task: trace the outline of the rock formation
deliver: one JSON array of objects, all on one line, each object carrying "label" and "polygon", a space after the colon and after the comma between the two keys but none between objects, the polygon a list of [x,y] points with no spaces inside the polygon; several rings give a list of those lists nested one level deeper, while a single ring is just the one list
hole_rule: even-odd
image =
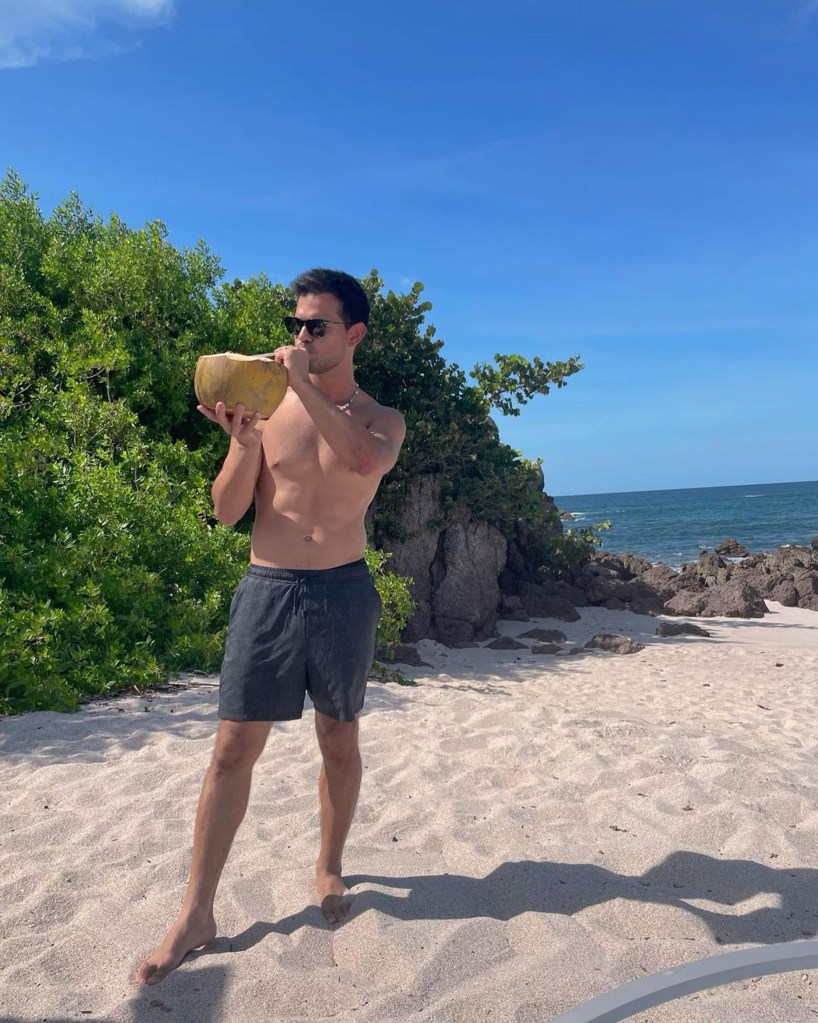
[{"label": "rock formation", "polygon": [[536,496],[553,521],[547,530],[537,529],[524,519],[517,522],[510,541],[495,527],[476,518],[467,507],[458,507],[444,519],[441,509],[439,477],[426,476],[412,486],[403,511],[402,524],[406,539],[390,544],[389,570],[412,578],[416,611],[403,636],[408,643],[427,637],[455,647],[472,644],[494,637],[497,618],[525,621],[535,617],[575,622],[580,616],[576,609],[589,605],[653,615],[755,618],[767,613],[766,599],[818,611],[818,536],[809,547],[784,547],[772,552],[747,555],[744,547],[732,538],[719,545],[714,553],[705,552],[678,571],[627,553],[595,552],[587,562],[570,570],[553,571],[541,565],[543,541],[563,531],[554,503],[543,491],[541,473]]}]

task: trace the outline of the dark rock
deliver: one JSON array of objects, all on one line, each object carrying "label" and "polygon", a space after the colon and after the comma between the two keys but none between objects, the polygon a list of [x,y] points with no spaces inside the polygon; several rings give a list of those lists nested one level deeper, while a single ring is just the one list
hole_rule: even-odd
[{"label": "dark rock", "polygon": [[519,642],[508,636],[502,636],[486,644],[484,648],[498,650],[527,649],[527,645]]},{"label": "dark rock", "polygon": [[416,640],[427,637],[439,638],[433,626],[432,602],[433,590],[431,568],[437,554],[441,531],[441,527],[432,523],[439,521],[440,509],[440,479],[434,476],[427,476],[412,484],[405,499],[402,514],[402,524],[407,536],[406,540],[392,542],[389,547],[392,555],[388,563],[388,570],[397,574],[410,577],[413,581],[412,594],[416,604],[415,612],[405,631],[405,639]]},{"label": "dark rock", "polygon": [[560,580],[553,585],[552,595],[559,596],[568,601],[575,607],[583,607],[588,605],[588,601],[582,590],[564,581]]},{"label": "dark rock", "polygon": [[628,592],[628,584],[620,567],[607,563],[589,562],[582,570],[577,580],[577,585],[581,587],[590,605],[602,605],[613,597],[624,603]]},{"label": "dark rock", "polygon": [[661,622],[656,629],[656,635],[664,637],[683,635],[694,635],[699,636],[708,637],[712,634],[704,629],[696,625],[689,623],[681,623]]},{"label": "dark rock", "polygon": [[780,582],[792,580],[791,576],[785,572],[772,572],[768,566],[762,563],[758,567],[754,566],[747,567],[745,562],[733,578],[756,589],[764,597],[771,597],[773,591]]},{"label": "dark rock", "polygon": [[734,538],[728,538],[715,548],[715,554],[722,557],[745,557],[749,556],[749,551],[740,543]]},{"label": "dark rock", "polygon": [[500,594],[497,579],[506,563],[507,541],[495,526],[472,518],[466,509],[461,509],[442,534],[431,573],[433,588],[431,605],[437,636],[444,642],[486,638],[493,631]]},{"label": "dark rock", "polygon": [[700,574],[698,568],[698,563],[688,563],[683,565],[681,570],[677,575],[675,585],[677,593],[684,591],[699,593],[706,589],[706,584],[704,579]]},{"label": "dark rock", "polygon": [[484,629],[477,632],[472,624],[460,617],[455,618],[443,615],[434,615],[433,623],[434,638],[444,645],[455,648],[480,645],[474,641],[485,639],[493,633],[494,621],[487,623]]},{"label": "dark rock", "polygon": [[757,552],[750,555],[742,561],[741,566],[742,571],[763,566],[766,562],[768,555],[764,552]]},{"label": "dark rock", "polygon": [[530,615],[523,609],[520,610],[506,611],[501,612],[499,616],[500,620],[517,621],[530,621]]},{"label": "dark rock", "polygon": [[395,647],[393,658],[394,662],[417,667],[421,666],[426,667],[431,667],[431,665],[422,660],[418,651],[414,646],[407,644],[400,644]]},{"label": "dark rock", "polygon": [[797,607],[801,598],[799,593],[791,578],[780,582],[767,593],[764,595],[770,600],[778,602],[787,607]]},{"label": "dark rock", "polygon": [[624,635],[599,633],[585,643],[585,649],[597,649],[622,655],[635,653],[645,649],[644,645]]},{"label": "dark rock", "polygon": [[817,535],[812,538],[810,542],[811,546],[814,550],[818,551],[818,535]]},{"label": "dark rock", "polygon": [[621,553],[595,552],[592,556],[590,563],[615,572],[620,578],[626,581],[640,576],[646,571],[653,567],[651,561],[626,552]]},{"label": "dark rock", "polygon": [[559,653],[561,649],[559,645],[552,643],[542,643],[538,644],[534,644],[530,647],[532,654],[542,655]]},{"label": "dark rock", "polygon": [[748,585],[737,580],[724,584],[711,587],[707,595],[706,617],[716,617],[760,618],[764,616],[768,610],[760,593]]},{"label": "dark rock", "polygon": [[652,566],[639,576],[639,582],[644,585],[652,587],[659,593],[667,593],[668,597],[672,595],[677,591],[679,574],[667,565],[659,565]]},{"label": "dark rock", "polygon": [[683,589],[665,603],[663,609],[665,613],[682,616],[695,617],[702,613],[707,604],[707,595],[703,592],[697,592],[687,589]]},{"label": "dark rock", "polygon": [[519,638],[528,638],[538,640],[542,642],[553,643],[565,642],[567,639],[566,635],[560,630],[546,629],[538,627],[521,634]]},{"label": "dark rock", "polygon": [[560,509],[559,512],[560,519],[563,521],[569,521],[567,522],[575,521],[575,517],[572,513]]},{"label": "dark rock", "polygon": [[517,543],[511,541],[508,545],[506,565],[499,581],[501,588],[505,591],[510,591],[515,585],[518,578],[524,578],[534,574],[528,571],[523,553]]},{"label": "dark rock", "polygon": [[[733,539],[723,542],[713,554],[703,550],[696,562],[686,563],[678,573],[666,565],[653,565],[632,555],[597,552],[584,564],[561,572],[561,578],[552,575],[546,580],[541,572],[542,587],[553,595],[568,596],[575,607],[584,606],[577,593],[579,589],[589,604],[650,615],[665,613],[686,616],[760,617],[766,612],[765,598],[790,606],[814,609],[818,606],[818,548],[790,545],[771,552],[746,553],[746,549]],[[532,617],[546,613],[540,608]]]},{"label": "dark rock", "polygon": [[509,595],[504,594],[501,598],[500,605],[501,611],[514,611],[523,609],[523,603],[521,598],[517,594]]},{"label": "dark rock", "polygon": [[666,603],[665,608],[669,613],[688,616],[750,618],[762,617],[768,611],[760,592],[737,580],[720,585],[713,586],[700,593],[680,592],[677,596]]},{"label": "dark rock", "polygon": [[523,583],[521,587],[521,596],[525,607],[530,616],[536,618],[553,618],[569,622],[580,620],[580,616],[573,605],[563,597],[548,595],[539,585],[532,583]]},{"label": "dark rock", "polygon": [[653,586],[644,582],[644,575],[629,585],[629,609],[635,613],[647,615],[656,615],[662,612],[666,598],[672,595],[672,591],[666,595]]},{"label": "dark rock", "polygon": [[792,580],[800,598],[818,593],[818,572],[805,568],[794,568],[792,575]]},{"label": "dark rock", "polygon": [[734,570],[735,566],[717,554],[710,554],[704,551],[700,556],[695,569],[706,587],[721,585],[729,581]]}]

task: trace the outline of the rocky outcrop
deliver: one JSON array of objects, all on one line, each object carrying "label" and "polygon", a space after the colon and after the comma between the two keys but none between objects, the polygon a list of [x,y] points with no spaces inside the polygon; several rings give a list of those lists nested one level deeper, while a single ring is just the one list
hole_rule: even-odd
[{"label": "rocky outcrop", "polygon": [[759,592],[738,579],[721,584],[710,586],[698,591],[682,589],[666,603],[664,609],[666,613],[685,616],[750,618],[763,617],[768,610]]},{"label": "rocky outcrop", "polygon": [[429,637],[451,646],[470,646],[493,636],[498,617],[519,621],[542,617],[570,622],[580,619],[577,608],[589,605],[653,615],[756,618],[767,612],[766,600],[818,611],[818,536],[809,547],[785,547],[769,553],[746,554],[746,548],[732,538],[676,571],[627,553],[596,552],[586,563],[570,570],[554,572],[542,566],[543,542],[563,531],[553,499],[543,492],[542,472],[533,488],[552,525],[538,529],[522,518],[515,525],[513,537],[508,541],[497,528],[476,518],[463,506],[442,519],[439,478],[426,476],[410,488],[401,518],[405,539],[390,544],[389,570],[411,577],[416,610],[403,638],[410,642]]},{"label": "rocky outcrop", "polygon": [[538,618],[553,618],[563,621],[570,622],[579,620],[580,616],[575,607],[567,598],[558,594],[549,592],[548,588],[533,582],[522,582],[520,588],[520,596],[528,616]]},{"label": "rocky outcrop", "polygon": [[452,522],[442,531],[436,556],[431,566],[432,591],[431,612],[437,640],[447,643],[486,639],[494,632],[500,595],[498,577],[505,564],[507,543],[504,536],[493,526],[475,519],[464,509],[459,514],[458,520]]},{"label": "rocky outcrop", "polygon": [[473,517],[467,508],[457,509],[446,522],[441,522],[439,478],[428,476],[420,480],[409,490],[401,521],[407,539],[390,543],[389,571],[412,578],[416,610],[404,634],[407,641],[429,638],[451,645],[485,639],[492,635],[496,624],[500,592],[498,581],[506,562],[507,540],[496,528]]},{"label": "rocky outcrop", "polygon": [[[571,586],[581,589],[585,598],[592,605],[632,610],[638,613],[709,617],[719,616],[749,618],[760,617],[768,610],[764,600],[775,600],[787,606],[818,610],[818,550],[804,547],[783,547],[776,551],[749,555],[739,560],[729,560],[739,555],[702,552],[697,561],[684,564],[679,572],[665,565],[654,566],[630,554],[597,553],[584,565],[565,575]],[[718,549],[734,552],[738,549],[730,540]]]},{"label": "rocky outcrop", "polygon": [[415,602],[415,613],[405,633],[405,639],[415,641],[425,637],[434,638],[432,605],[433,587],[431,567],[437,555],[441,531],[434,521],[440,517],[440,482],[435,476],[426,476],[410,488],[402,513],[402,523],[407,539],[390,544],[391,557],[388,563],[389,571],[411,578],[413,582],[412,595]]}]

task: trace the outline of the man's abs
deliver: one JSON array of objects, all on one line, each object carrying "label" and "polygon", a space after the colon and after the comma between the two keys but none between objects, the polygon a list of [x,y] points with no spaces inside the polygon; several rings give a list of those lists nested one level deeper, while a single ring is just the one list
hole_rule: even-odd
[{"label": "man's abs", "polygon": [[366,535],[362,515],[359,521],[343,524],[332,524],[316,521],[315,517],[292,514],[284,515],[269,509],[257,510],[253,528],[250,561],[254,564],[271,567],[295,569],[324,569],[333,568],[356,561],[363,557],[366,545]]}]

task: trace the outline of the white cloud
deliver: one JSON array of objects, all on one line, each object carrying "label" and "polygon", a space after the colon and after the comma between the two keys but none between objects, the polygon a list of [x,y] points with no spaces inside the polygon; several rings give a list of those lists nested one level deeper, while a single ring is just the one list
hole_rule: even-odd
[{"label": "white cloud", "polygon": [[135,29],[150,27],[166,22],[172,10],[174,0],[0,0],[0,69],[29,67],[44,59],[63,61],[98,56],[125,48],[124,39],[131,38]]}]

